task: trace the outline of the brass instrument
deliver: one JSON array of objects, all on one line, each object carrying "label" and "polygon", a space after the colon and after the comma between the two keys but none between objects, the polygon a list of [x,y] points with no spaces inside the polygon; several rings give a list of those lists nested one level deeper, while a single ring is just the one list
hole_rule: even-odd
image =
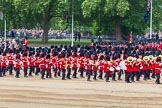
[{"label": "brass instrument", "polygon": [[143,59],[145,62],[149,61],[149,57],[148,56],[144,56]]},{"label": "brass instrument", "polygon": [[131,56],[127,58],[127,62],[133,62],[133,56],[132,58]]},{"label": "brass instrument", "polygon": [[154,58],[151,54],[149,57],[150,62],[151,61],[155,60],[154,59]]}]

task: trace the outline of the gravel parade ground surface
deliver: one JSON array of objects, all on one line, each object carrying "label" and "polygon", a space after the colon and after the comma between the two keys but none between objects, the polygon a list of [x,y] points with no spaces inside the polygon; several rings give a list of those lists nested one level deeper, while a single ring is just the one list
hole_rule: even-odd
[{"label": "gravel parade ground surface", "polygon": [[101,80],[86,82],[86,78],[80,79],[82,78],[67,80],[61,80],[61,78],[57,78],[41,80],[40,76],[36,76],[25,78],[21,74],[21,78],[17,79],[13,76],[7,76],[0,79],[0,108],[161,108],[162,104],[162,85],[157,85],[154,83],[154,79],[147,81],[143,81],[132,83],[125,83],[124,80],[120,81],[112,82],[114,81],[108,82],[103,81],[105,80]]}]

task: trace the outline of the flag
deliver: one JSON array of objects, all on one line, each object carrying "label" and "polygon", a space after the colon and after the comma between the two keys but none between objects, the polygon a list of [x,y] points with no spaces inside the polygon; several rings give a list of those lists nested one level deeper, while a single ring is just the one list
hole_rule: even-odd
[{"label": "flag", "polygon": [[0,20],[3,20],[3,13],[4,12],[0,11]]},{"label": "flag", "polygon": [[133,40],[132,33],[131,31],[130,36],[129,43],[132,43]]},{"label": "flag", "polygon": [[145,23],[146,23],[149,17],[151,9],[151,0],[148,0],[146,12],[144,18]]}]

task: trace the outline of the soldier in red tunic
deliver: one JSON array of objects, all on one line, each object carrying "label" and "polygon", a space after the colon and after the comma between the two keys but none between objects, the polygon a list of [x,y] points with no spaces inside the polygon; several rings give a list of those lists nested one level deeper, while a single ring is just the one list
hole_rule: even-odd
[{"label": "soldier in red tunic", "polygon": [[6,76],[6,65],[7,67],[6,60],[7,62],[6,56],[6,52],[3,52],[2,54],[1,67],[2,76]]},{"label": "soldier in red tunic", "polygon": [[46,64],[44,58],[45,55],[42,53],[40,56],[41,59],[39,67],[40,67],[41,75],[41,79],[46,79],[44,78],[45,72],[45,68],[46,70],[45,66]]},{"label": "soldier in red tunic", "polygon": [[62,73],[62,80],[67,80],[65,79],[66,71],[65,67],[66,63],[65,65],[66,61],[66,58],[65,60],[64,56],[62,56],[60,62],[61,69]]},{"label": "soldier in red tunic", "polygon": [[77,78],[77,67],[78,69],[77,63],[77,59],[75,55],[74,58],[72,62],[73,65],[72,68],[74,72],[72,76],[73,78]]},{"label": "soldier in red tunic", "polygon": [[79,60],[79,65],[80,77],[83,78],[85,77],[83,75],[85,66],[84,63],[84,57],[81,57],[80,62]]},{"label": "soldier in red tunic", "polygon": [[28,77],[27,74],[28,74],[27,70],[28,72],[28,63],[27,54],[28,53],[24,52],[23,57],[21,59],[24,72],[24,77]]},{"label": "soldier in red tunic", "polygon": [[161,68],[161,64],[159,63],[161,60],[161,58],[159,57],[157,57],[156,62],[154,66],[155,66],[155,71],[156,79],[155,83],[158,84],[160,84],[160,80]]},{"label": "soldier in red tunic", "polygon": [[103,75],[104,65],[103,60],[103,56],[100,56],[99,59],[99,74],[98,78],[101,79],[103,79]]},{"label": "soldier in red tunic", "polygon": [[[90,81],[90,78],[92,74],[92,61],[90,59],[87,65],[86,64],[87,77],[87,81]],[[89,58],[88,57],[88,59],[89,59]]]},{"label": "soldier in red tunic", "polygon": [[21,77],[19,77],[20,73],[21,64],[20,59],[20,55],[18,54],[16,55],[15,66],[16,76],[14,77],[19,78]]},{"label": "soldier in red tunic", "polygon": [[38,75],[40,71],[39,65],[41,60],[40,56],[39,58],[40,54],[38,53],[36,53],[35,58],[36,58],[34,64],[34,66],[36,69],[35,75]]},{"label": "soldier in red tunic", "polygon": [[32,53],[29,53],[29,58],[28,58],[30,70],[29,71],[29,76],[32,76],[32,74],[34,71],[34,57]]},{"label": "soldier in red tunic", "polygon": [[47,70],[46,78],[52,78],[51,73],[51,63],[50,56],[49,53],[46,57],[46,72]]},{"label": "soldier in red tunic", "polygon": [[13,71],[12,73],[13,69],[13,65],[14,67],[13,63],[13,59],[12,50],[9,50],[9,55],[7,56],[8,62],[9,75],[13,75]]},{"label": "soldier in red tunic", "polygon": [[71,57],[67,57],[66,59],[66,63],[67,73],[66,78],[68,79],[72,79],[70,78],[71,72],[71,67],[72,63],[70,62],[72,62],[72,58]]},{"label": "soldier in red tunic", "polygon": [[94,60],[92,66],[93,75],[94,75],[93,79],[96,80],[98,79],[96,79],[97,75],[98,67],[97,60]]}]

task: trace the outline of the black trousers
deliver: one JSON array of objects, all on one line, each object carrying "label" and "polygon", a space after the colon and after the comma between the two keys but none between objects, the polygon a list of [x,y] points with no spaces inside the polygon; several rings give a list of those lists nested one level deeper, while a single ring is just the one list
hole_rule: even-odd
[{"label": "black trousers", "polygon": [[66,70],[64,69],[62,69],[62,80],[66,80],[65,79]]},{"label": "black trousers", "polygon": [[121,76],[123,72],[122,68],[118,73],[118,80],[121,80]]},{"label": "black trousers", "polygon": [[158,73],[156,73],[156,79],[155,83],[160,84],[160,74]]},{"label": "black trousers", "polygon": [[58,67],[57,69],[58,71],[58,76],[61,76],[61,68]]},{"label": "black trousers", "polygon": [[134,82],[134,79],[136,72],[135,73],[134,71],[130,73],[130,77],[132,82]]},{"label": "black trousers", "polygon": [[81,68],[79,69],[80,73],[80,77],[83,77],[84,68]]},{"label": "black trousers", "polygon": [[141,70],[140,72],[136,72],[136,81],[140,81],[141,74]]},{"label": "black trousers", "polygon": [[112,75],[112,79],[114,82],[116,77],[116,73],[115,71]]},{"label": "black trousers", "polygon": [[96,80],[97,75],[97,71],[93,71],[93,75],[94,75],[93,79]]},{"label": "black trousers", "polygon": [[19,78],[20,72],[20,68],[15,68],[16,74],[16,78]]},{"label": "black trousers", "polygon": [[99,70],[99,74],[98,78],[101,79],[103,78],[103,70]]},{"label": "black trousers", "polygon": [[71,72],[71,68],[67,68],[67,73],[66,78],[70,79]]},{"label": "black trousers", "polygon": [[37,74],[41,71],[40,70],[39,66],[34,67],[36,68],[36,69],[35,75],[39,75]]},{"label": "black trousers", "polygon": [[53,69],[54,73],[54,77],[57,77],[57,69],[59,68],[55,67]]},{"label": "black trousers", "polygon": [[128,84],[130,81],[130,72],[125,72],[126,76],[125,74],[125,80]]},{"label": "black trousers", "polygon": [[51,69],[46,69],[47,72],[46,77],[47,78],[52,78],[51,73]]},{"label": "black trousers", "polygon": [[109,72],[106,72],[105,76],[106,78],[106,82],[110,80],[109,79],[111,75]]},{"label": "black trousers", "polygon": [[86,70],[87,74],[87,81],[90,81],[91,73],[92,75],[92,70]]},{"label": "black trousers", "polygon": [[35,66],[30,66],[29,76],[32,76],[33,71],[34,67]]},{"label": "black trousers", "polygon": [[156,71],[152,70],[152,73],[151,77],[154,78],[155,78],[155,72]]},{"label": "black trousers", "polygon": [[44,79],[45,71],[45,69],[41,69],[41,79]]},{"label": "black trousers", "polygon": [[24,70],[24,77],[28,77],[27,76],[28,72],[27,74],[28,67],[25,67]]},{"label": "black trousers", "polygon": [[1,65],[0,68],[0,77],[2,77]]},{"label": "black trousers", "polygon": [[6,67],[1,67],[2,75],[5,76],[6,72]]},{"label": "black trousers", "polygon": [[13,64],[9,64],[8,67],[10,76],[11,75],[13,74],[12,70],[13,72]]},{"label": "black trousers", "polygon": [[74,72],[73,74],[73,78],[77,78],[77,68],[73,68]]}]

